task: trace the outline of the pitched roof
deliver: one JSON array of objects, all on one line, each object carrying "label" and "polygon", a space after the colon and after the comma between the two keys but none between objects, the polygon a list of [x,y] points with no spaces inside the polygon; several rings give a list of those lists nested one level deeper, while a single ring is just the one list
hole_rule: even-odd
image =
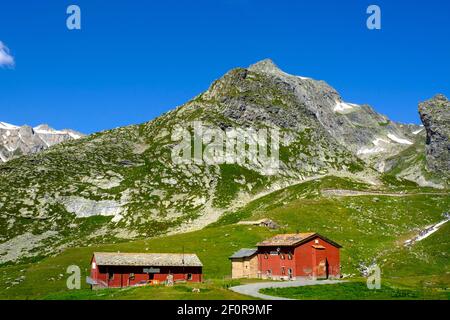
[{"label": "pitched roof", "polygon": [[130,266],[153,267],[172,266],[170,267],[183,266],[201,267],[203,266],[197,255],[193,254],[179,254],[157,253],[119,253],[99,252],[95,252],[94,256],[96,264],[100,266]]},{"label": "pitched roof", "polygon": [[298,233],[296,234],[280,234],[273,237],[265,240],[259,243],[258,242],[258,246],[291,246],[296,244],[301,241],[310,237],[316,233]]},{"label": "pitched roof", "polygon": [[233,254],[229,259],[236,259],[241,258],[250,257],[256,254],[257,253],[257,249],[255,248],[250,249],[246,248],[245,249],[241,249]]},{"label": "pitched roof", "polygon": [[343,247],[342,246],[331,240],[324,237],[317,233],[299,233],[295,234],[280,234],[273,237],[269,239],[263,241],[257,244],[258,247],[271,246],[292,246],[300,244],[309,240],[315,237],[318,237],[331,244],[339,248]]}]

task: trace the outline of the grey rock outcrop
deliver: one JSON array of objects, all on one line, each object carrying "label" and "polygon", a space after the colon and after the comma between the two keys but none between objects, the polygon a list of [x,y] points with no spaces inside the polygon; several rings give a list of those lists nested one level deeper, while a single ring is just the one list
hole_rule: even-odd
[{"label": "grey rock outcrop", "polygon": [[429,100],[424,102],[419,105],[419,111],[421,119],[425,127],[427,135],[426,144],[426,154],[427,168],[431,171],[445,176],[450,179],[450,101],[443,95],[437,95]]},{"label": "grey rock outcrop", "polygon": [[84,135],[76,131],[68,129],[64,130],[56,130],[46,125],[40,125],[34,128],[25,125],[23,126],[17,126],[3,122],[0,122],[0,163],[8,161],[17,156],[32,154],[37,153],[59,143],[66,141],[80,138],[84,136]]},{"label": "grey rock outcrop", "polygon": [[384,172],[385,160],[399,153],[414,144],[418,137],[414,133],[421,129],[419,126],[401,124],[390,120],[385,116],[376,112],[373,108],[365,104],[360,105],[346,102],[335,89],[324,81],[288,74],[277,67],[273,61],[267,59],[245,68],[234,69],[212,85],[202,98],[217,101],[224,106],[220,112],[225,116],[244,123],[262,122],[282,128],[297,131],[309,128],[316,130],[322,130],[337,144],[341,145],[379,171]]}]

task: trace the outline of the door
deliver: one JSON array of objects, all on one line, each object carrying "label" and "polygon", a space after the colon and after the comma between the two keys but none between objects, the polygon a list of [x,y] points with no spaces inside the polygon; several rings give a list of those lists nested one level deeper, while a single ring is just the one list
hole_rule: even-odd
[{"label": "door", "polygon": [[326,257],[326,251],[322,249],[315,249],[315,256],[314,273],[315,277],[319,279],[328,279],[329,275],[329,264]]}]

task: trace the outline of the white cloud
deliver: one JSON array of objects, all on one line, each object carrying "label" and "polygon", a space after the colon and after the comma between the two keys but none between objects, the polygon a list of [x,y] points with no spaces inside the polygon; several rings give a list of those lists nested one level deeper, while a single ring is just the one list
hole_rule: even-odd
[{"label": "white cloud", "polygon": [[10,52],[9,48],[0,41],[0,67],[7,66],[14,66],[15,63],[14,58],[11,54],[10,56]]}]

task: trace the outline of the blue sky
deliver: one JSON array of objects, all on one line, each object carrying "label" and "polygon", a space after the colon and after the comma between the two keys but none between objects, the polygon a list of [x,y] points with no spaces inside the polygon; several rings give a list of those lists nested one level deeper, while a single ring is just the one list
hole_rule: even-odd
[{"label": "blue sky", "polygon": [[[417,104],[439,92],[450,97],[450,2],[445,0],[409,1],[372,1],[230,0],[102,1],[90,0],[54,1],[49,0],[31,1],[15,0],[2,3],[0,14],[0,39],[9,49],[16,66],[0,68],[0,121],[34,125],[46,122],[59,129],[68,127],[89,133],[119,126],[147,121],[183,103],[209,87],[210,83],[234,67],[246,66],[265,58],[271,58],[287,72],[326,81],[338,90],[347,102],[369,103],[378,111],[397,121],[419,123]],[[82,12],[82,31],[69,31],[66,27],[66,8],[71,4],[78,4]],[[366,8],[371,4],[380,5],[382,12],[382,28],[379,32],[366,29]]]}]

